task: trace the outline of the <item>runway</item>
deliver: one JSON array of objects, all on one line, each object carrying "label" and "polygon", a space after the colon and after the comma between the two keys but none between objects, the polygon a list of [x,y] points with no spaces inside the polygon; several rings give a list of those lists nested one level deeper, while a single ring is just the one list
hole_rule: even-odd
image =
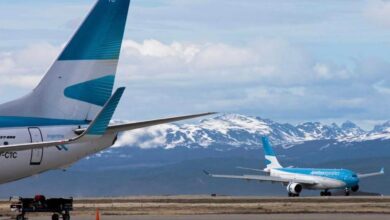
[{"label": "runway", "polygon": [[[174,216],[151,216],[147,215],[139,216],[101,216],[100,219],[103,220],[107,219],[112,220],[238,220],[256,220],[260,219],[265,220],[330,220],[328,219],[337,220],[365,220],[369,219],[382,220],[388,220],[390,217],[390,215],[384,214],[264,214],[252,215],[254,214],[246,215],[239,215],[196,215]],[[71,218],[74,220],[94,220],[96,216],[77,216]],[[35,220],[49,219],[49,217],[37,217],[29,219]]]},{"label": "runway", "polygon": [[[99,210],[102,219],[125,220],[125,219],[148,220],[192,220],[221,219],[225,220],[236,219],[241,219],[245,220],[258,219],[259,215],[263,219],[271,219],[301,220],[310,219],[318,220],[327,219],[338,220],[353,219],[355,220],[372,218],[377,220],[386,219],[390,219],[390,197],[303,197],[299,198],[277,197],[237,197],[219,196],[215,197],[207,196],[148,196],[144,197],[99,198],[78,198],[74,200],[74,210],[71,214],[73,219],[80,220],[94,219],[96,210]],[[0,204],[0,214],[5,217],[10,216],[15,216],[15,213],[11,213],[9,209],[9,203],[3,200]],[[31,219],[50,219],[51,213],[46,214],[28,215]]]}]

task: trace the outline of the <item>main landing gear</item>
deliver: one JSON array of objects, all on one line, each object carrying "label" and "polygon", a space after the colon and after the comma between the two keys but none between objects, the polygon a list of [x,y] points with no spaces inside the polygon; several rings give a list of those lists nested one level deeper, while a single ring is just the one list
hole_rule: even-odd
[{"label": "main landing gear", "polygon": [[288,197],[299,197],[300,195],[301,194],[297,194],[289,192],[288,195]]},{"label": "main landing gear", "polygon": [[320,192],[320,196],[331,196],[331,192],[326,189],[326,190]]}]

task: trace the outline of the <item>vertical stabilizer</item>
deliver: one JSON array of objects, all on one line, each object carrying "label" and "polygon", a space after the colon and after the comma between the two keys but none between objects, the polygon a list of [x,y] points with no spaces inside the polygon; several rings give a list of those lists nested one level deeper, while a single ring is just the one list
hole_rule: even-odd
[{"label": "vertical stabilizer", "polygon": [[278,161],[276,156],[272,148],[268,139],[268,137],[262,137],[262,141],[265,155],[265,159],[266,167],[264,170],[268,172],[271,170],[269,169],[278,168],[282,168],[282,167]]},{"label": "vertical stabilizer", "polygon": [[31,93],[20,99],[4,104],[0,106],[0,120],[12,118],[14,121],[21,117],[24,122],[29,121],[29,126],[34,125],[39,122],[44,125],[57,124],[60,122],[72,124],[74,122],[90,121],[103,106],[111,96],[127,18],[130,0],[98,0],[93,8],[57,59],[50,68],[39,84]]}]

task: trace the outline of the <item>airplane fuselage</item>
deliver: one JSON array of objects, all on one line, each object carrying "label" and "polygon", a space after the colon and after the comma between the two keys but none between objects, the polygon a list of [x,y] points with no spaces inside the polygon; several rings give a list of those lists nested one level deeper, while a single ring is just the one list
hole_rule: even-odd
[{"label": "airplane fuselage", "polygon": [[358,185],[359,179],[356,174],[352,171],[345,169],[324,169],[302,168],[275,168],[270,170],[270,175],[272,176],[290,179],[292,183],[296,179],[310,181],[317,183],[315,184],[307,184],[309,185],[302,184],[303,187],[307,189],[342,189],[354,187]]},{"label": "airplane fuselage", "polygon": [[[99,138],[83,143],[67,145],[61,145],[54,147],[21,151],[0,152],[0,184],[17,180],[23,178],[41,173],[49,170],[65,168],[77,161],[85,157],[110,147],[116,140],[116,133],[108,133]],[[11,128],[4,128],[0,129],[0,145],[5,145],[22,143],[58,140],[74,137],[75,135],[74,130],[79,127],[75,125],[68,125],[64,126],[39,126]]]}]

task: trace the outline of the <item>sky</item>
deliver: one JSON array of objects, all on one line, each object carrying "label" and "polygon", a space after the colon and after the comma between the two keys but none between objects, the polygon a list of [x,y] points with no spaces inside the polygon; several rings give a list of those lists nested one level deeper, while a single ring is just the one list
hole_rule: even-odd
[{"label": "sky", "polygon": [[[163,117],[212,111],[250,115],[296,124],[307,121],[335,122],[340,123],[349,119],[368,129],[374,125],[390,119],[390,1],[384,0],[173,0],[132,0],[117,76],[116,86],[126,86],[127,89],[114,118],[135,121]],[[4,102],[21,96],[34,88],[93,5],[96,0],[14,0],[0,2],[0,101]]]}]

